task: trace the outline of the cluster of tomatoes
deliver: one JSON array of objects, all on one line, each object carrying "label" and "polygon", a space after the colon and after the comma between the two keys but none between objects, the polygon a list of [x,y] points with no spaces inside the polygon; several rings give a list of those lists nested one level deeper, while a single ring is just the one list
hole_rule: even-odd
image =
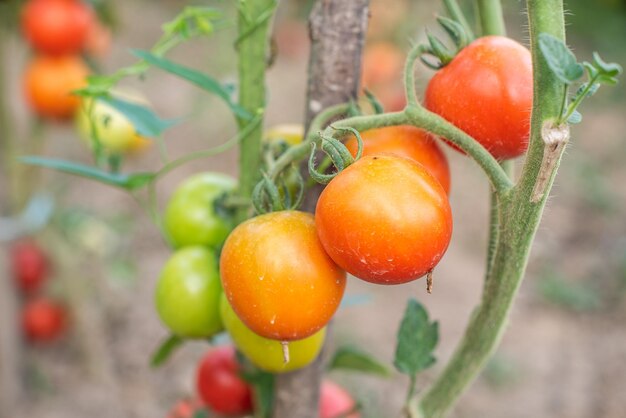
[{"label": "cluster of tomatoes", "polygon": [[[167,207],[164,224],[166,232],[176,251],[164,267],[156,290],[156,305],[161,318],[175,335],[192,338],[208,338],[225,328],[239,351],[261,370],[280,373],[303,367],[316,359],[324,340],[326,327],[342,300],[348,274],[371,283],[386,285],[405,283],[430,274],[446,252],[452,233],[452,217],[448,196],[450,189],[450,171],[446,157],[433,136],[412,126],[394,126],[361,132],[363,143],[362,156],[335,175],[320,195],[314,215],[295,210],[276,211],[253,217],[235,227],[223,201],[237,188],[234,179],[214,173],[202,173],[188,179],[176,190]],[[532,100],[532,70],[529,50],[508,38],[493,36],[478,39],[466,47],[431,79],[426,91],[425,105],[475,138],[498,160],[520,156],[527,148]],[[201,398],[219,412],[221,407],[211,396],[218,384],[203,376],[217,371],[210,354],[200,367],[198,385]],[[301,141],[302,133],[278,133],[288,146]],[[357,153],[357,138],[345,138],[344,144],[354,157]],[[249,393],[239,385],[240,402],[228,405],[249,405]],[[220,354],[230,362],[229,370],[237,370],[234,353]]]},{"label": "cluster of tomatoes", "polygon": [[10,251],[12,272],[15,285],[23,297],[23,305],[21,312],[22,330],[28,341],[39,343],[51,342],[59,338],[67,327],[67,311],[62,304],[49,297],[42,295],[42,290],[50,275],[50,263],[47,256],[38,244],[31,239],[24,239],[14,244]]},{"label": "cluster of tomatoes", "polygon": [[[91,147],[95,147],[97,143],[107,155],[120,155],[135,154],[144,149],[150,144],[149,140],[139,135],[130,121],[125,115],[101,100],[83,99],[71,93],[86,86],[86,78],[91,72],[82,57],[83,53],[93,57],[102,57],[110,46],[110,32],[97,18],[91,7],[82,0],[30,0],[24,4],[22,12],[22,30],[25,38],[34,50],[34,56],[27,65],[24,75],[24,90],[27,101],[34,113],[43,118],[57,120],[67,120],[74,117],[77,130],[81,138]],[[132,102],[141,104],[145,102],[142,98],[123,92],[114,92],[113,96]]]},{"label": "cluster of tomatoes", "polygon": [[[231,346],[220,346],[207,352],[200,362],[196,373],[196,388],[199,399],[192,398],[179,401],[171,411],[167,418],[192,418],[198,410],[201,410],[207,406],[213,411],[221,415],[228,416],[250,414],[253,410],[253,393],[250,384],[241,378],[241,368],[237,360],[235,349]],[[360,414],[354,410],[358,407],[351,395],[340,386],[326,379],[322,384],[320,396],[320,418],[335,418],[339,417],[354,418],[359,418]]]}]

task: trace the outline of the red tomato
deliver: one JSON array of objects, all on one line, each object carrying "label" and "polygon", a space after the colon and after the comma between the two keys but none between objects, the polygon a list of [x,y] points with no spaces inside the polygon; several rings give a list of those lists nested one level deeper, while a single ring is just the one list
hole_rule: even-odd
[{"label": "red tomato", "polygon": [[354,409],[356,405],[354,400],[348,392],[338,385],[331,381],[326,380],[322,382],[320,397],[320,418],[360,418],[360,414],[356,412],[346,415]]},{"label": "red tomato", "polygon": [[220,265],[221,276],[224,292],[237,315],[252,331],[266,338],[283,341],[299,340],[314,334],[326,325],[338,308],[345,289],[346,275],[326,254],[317,236],[313,215],[297,211],[279,211],[255,217],[239,225],[226,240],[221,254]]},{"label": "red tomato", "polygon": [[197,390],[202,401],[217,413],[225,415],[237,415],[252,412],[252,391],[250,385],[239,377],[239,366],[237,362],[234,348],[230,346],[222,346],[209,351],[202,359],[197,372]]},{"label": "red tomato", "polygon": [[447,65],[436,73],[427,86],[425,97],[425,106],[430,110],[440,115],[476,139],[498,159],[506,159],[516,157],[524,153],[527,149],[530,130],[530,115],[533,97],[533,84],[531,55],[528,49],[511,39],[500,36],[488,36],[477,39],[464,49]]},{"label": "red tomato", "polygon": [[[392,126],[365,131],[360,134],[364,143],[363,156],[387,153],[411,159],[423,165],[440,183],[448,195],[450,188],[450,173],[447,158],[435,141],[428,133],[412,126]],[[352,137],[344,143],[354,157],[358,147],[356,137]]]},{"label": "red tomato", "polygon": [[168,414],[168,418],[193,418],[195,413],[202,409],[202,405],[200,400],[196,399],[181,399]]},{"label": "red tomato", "polygon": [[64,56],[60,57],[38,56],[30,63],[24,75],[24,85],[25,93],[29,103],[33,110],[43,117],[58,118],[62,119],[71,117],[80,105],[80,97],[71,94],[71,92],[84,86],[89,70],[79,56]]},{"label": "red tomato", "polygon": [[438,181],[422,166],[408,159],[390,155],[365,156],[339,173],[324,189],[317,203],[315,218],[319,238],[327,253],[341,267],[358,278],[377,284],[399,284],[414,280],[424,275],[435,267],[447,249],[452,233],[452,222],[451,211],[446,193]]},{"label": "red tomato", "polygon": [[50,342],[60,337],[66,327],[67,317],[66,311],[64,307],[56,302],[46,298],[41,297],[27,302],[22,311],[22,325],[25,335],[30,341],[37,342]]},{"label": "red tomato", "polygon": [[51,55],[74,54],[80,52],[84,45],[95,20],[93,11],[87,4],[77,0],[30,0],[25,4],[22,14],[22,28],[24,35],[34,48],[40,52]]},{"label": "red tomato", "polygon": [[46,256],[38,245],[33,241],[29,240],[25,240],[15,244],[11,249],[11,257],[12,271],[16,284],[21,291],[26,294],[32,294],[37,292],[42,286],[47,278],[49,271],[49,263]]}]

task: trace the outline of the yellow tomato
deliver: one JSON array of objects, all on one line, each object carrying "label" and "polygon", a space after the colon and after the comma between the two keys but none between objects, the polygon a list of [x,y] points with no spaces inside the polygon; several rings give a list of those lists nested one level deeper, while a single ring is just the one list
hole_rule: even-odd
[{"label": "yellow tomato", "polygon": [[296,145],[302,142],[304,135],[304,126],[297,124],[280,124],[272,127],[265,132],[264,139],[267,143],[270,143],[282,140],[286,143],[291,146]]},{"label": "yellow tomato", "polygon": [[326,329],[325,327],[314,334],[304,339],[289,342],[289,363],[284,363],[283,350],[281,342],[259,336],[247,327],[235,313],[224,294],[222,294],[220,304],[220,311],[222,322],[238,349],[254,364],[261,369],[273,373],[281,373],[295,370],[304,367],[312,362],[318,355],[322,347],[325,337]]}]

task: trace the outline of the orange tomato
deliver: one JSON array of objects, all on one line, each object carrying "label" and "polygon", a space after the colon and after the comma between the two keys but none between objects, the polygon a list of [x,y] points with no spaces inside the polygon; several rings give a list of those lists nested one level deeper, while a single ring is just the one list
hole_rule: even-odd
[{"label": "orange tomato", "polygon": [[89,70],[82,60],[77,56],[63,56],[57,57],[39,56],[29,63],[24,75],[24,87],[27,100],[32,109],[42,117],[46,117],[63,119],[71,117],[80,104],[80,98],[71,94],[71,92],[84,86]]},{"label": "orange tomato", "polygon": [[346,275],[326,254],[317,236],[313,215],[296,211],[282,211],[270,213],[253,218],[239,225],[226,240],[221,254],[220,269],[224,291],[233,309],[242,321],[253,331],[262,337],[283,341],[299,340],[314,334],[326,325],[338,308],[345,289]]},{"label": "orange tomato", "polygon": [[[448,195],[450,190],[450,173],[447,158],[433,138],[426,132],[412,126],[392,126],[365,131],[360,134],[364,143],[363,156],[387,153],[411,159],[421,164],[437,179]],[[358,147],[356,138],[353,136],[344,143],[354,157]]]},{"label": "orange tomato", "polygon": [[447,196],[442,186],[424,167],[408,159],[391,155],[365,156],[339,173],[324,189],[317,203],[315,218],[319,238],[327,253],[341,267],[358,278],[377,284],[400,284],[420,278],[435,267],[447,249],[452,233],[452,216]]}]

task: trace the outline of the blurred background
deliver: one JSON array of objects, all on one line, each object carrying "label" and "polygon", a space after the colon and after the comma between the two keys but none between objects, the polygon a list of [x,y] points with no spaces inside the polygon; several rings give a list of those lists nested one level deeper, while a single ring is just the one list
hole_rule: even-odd
[{"label": "blurred background", "polygon": [[[528,271],[502,344],[476,383],[466,392],[451,416],[458,418],[498,417],[623,418],[626,413],[626,327],[626,163],[626,97],[624,84],[604,89],[582,106],[583,122],[572,128],[572,136],[533,249]],[[149,368],[150,354],[168,334],[154,313],[153,292],[160,270],[170,251],[147,216],[127,193],[82,179],[44,171],[40,188],[54,194],[57,206],[48,226],[34,236],[52,260],[54,277],[45,291],[67,304],[72,317],[66,334],[51,345],[26,344],[23,352],[26,392],[12,418],[164,417],[179,398],[193,395],[196,362],[208,348],[207,343],[187,343],[163,368]],[[335,344],[353,343],[391,364],[397,330],[408,296],[418,297],[441,327],[436,366],[421,375],[417,387],[424,387],[439,371],[457,343],[481,292],[488,218],[488,182],[474,163],[447,148],[452,171],[451,199],[455,230],[451,246],[436,272],[434,293],[427,296],[423,280],[398,287],[377,287],[352,279],[346,291],[362,302],[342,308],[335,322]],[[438,1],[372,0],[370,24],[364,62],[364,81],[389,109],[402,108],[401,69],[411,40],[423,41],[425,28],[437,32],[433,18],[442,11]],[[202,91],[159,70],[150,70],[143,80],[129,79],[122,84],[143,94],[162,118],[184,118],[184,122],[167,131],[164,137],[172,158],[225,142],[237,131],[225,106]],[[308,50],[306,19],[311,1],[281,1],[273,35],[278,55],[268,74],[267,125],[302,122]],[[1,88],[17,137],[39,136],[43,155],[90,163],[90,153],[69,123],[34,124],[22,92],[22,73],[31,53],[16,29],[4,31],[1,64],[5,79]],[[104,74],[135,61],[128,49],[149,49],[160,36],[162,23],[170,20],[182,9],[182,1],[108,0],[113,24],[111,43],[96,60]],[[567,1],[568,42],[580,60],[589,59],[594,50],[610,61],[626,63],[626,4],[623,0]],[[188,42],[168,55],[172,60],[209,72],[223,81],[236,81],[236,58],[232,47],[236,34],[234,26],[217,31],[211,38]],[[398,416],[409,381],[398,373],[389,379],[338,374],[330,377],[344,384],[365,407],[364,418]],[[161,209],[175,186],[192,173],[208,170],[237,174],[237,152],[230,151],[220,156],[192,162],[166,176],[158,185],[158,199]],[[505,7],[509,36],[527,44],[528,34],[523,3],[506,1]],[[127,162],[126,171],[153,170],[161,165],[155,146]],[[210,1],[194,3],[214,5],[234,19],[232,2]],[[418,81],[423,85],[433,73],[419,66]],[[9,179],[3,177],[0,198],[5,200]]]}]

